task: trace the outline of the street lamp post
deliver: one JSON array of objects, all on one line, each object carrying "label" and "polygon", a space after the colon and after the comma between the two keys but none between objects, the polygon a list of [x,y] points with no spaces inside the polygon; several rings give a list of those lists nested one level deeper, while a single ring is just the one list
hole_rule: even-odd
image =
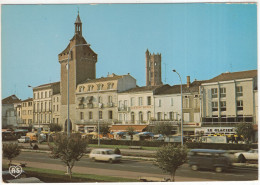
[{"label": "street lamp post", "polygon": [[70,137],[70,121],[69,112],[70,114],[69,107],[69,61],[71,52],[74,47],[83,46],[91,46],[88,44],[80,44],[72,46],[69,52],[68,57],[67,67],[68,73],[68,75],[67,82],[68,80],[67,85],[68,85],[67,92],[68,90],[67,95],[67,100],[68,104],[67,107],[68,105],[67,109],[68,107],[67,114],[67,137]]},{"label": "street lamp post", "polygon": [[[40,124],[38,111],[39,111],[37,106],[37,115],[38,127],[37,131],[38,137],[38,143],[40,143],[40,137],[41,131]],[[28,87],[33,89],[34,88],[30,85],[28,85]]]},{"label": "street lamp post", "polygon": [[181,77],[178,72],[174,69],[173,72],[177,73],[180,79],[181,85],[181,144],[183,147],[183,112],[182,97],[182,81]]}]

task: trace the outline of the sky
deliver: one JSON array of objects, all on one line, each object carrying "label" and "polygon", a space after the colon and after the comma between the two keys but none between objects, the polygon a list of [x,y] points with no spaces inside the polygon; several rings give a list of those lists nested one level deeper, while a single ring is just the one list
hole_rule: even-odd
[{"label": "sky", "polygon": [[170,4],[165,4],[98,4],[92,5],[88,4],[48,5],[1,5],[1,88],[2,98],[15,94],[22,100],[32,97],[32,89],[28,85],[33,87],[47,83],[60,81],[60,65],[58,61],[58,56],[67,46],[74,33],[74,23],[79,12],[82,23],[83,35],[87,42],[91,44],[91,48],[98,54],[98,61],[96,65],[96,77],[106,77],[109,72],[121,75],[129,73],[137,80],[137,85],[145,86],[145,53],[147,49],[152,53],[161,53],[162,59],[162,83],[171,85],[180,84],[180,80],[177,74],[171,71],[175,68],[181,76],[182,82],[186,84],[186,76],[190,76],[191,80],[207,80],[227,71],[232,72],[257,69],[257,4],[234,4],[190,3]]}]

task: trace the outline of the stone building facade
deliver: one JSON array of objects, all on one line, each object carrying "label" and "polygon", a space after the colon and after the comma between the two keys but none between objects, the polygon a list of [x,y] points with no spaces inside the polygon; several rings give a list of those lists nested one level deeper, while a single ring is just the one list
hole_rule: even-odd
[{"label": "stone building facade", "polygon": [[96,131],[98,123],[102,125],[105,124],[109,126],[117,122],[118,108],[117,110],[118,104],[118,98],[117,94],[122,91],[130,89],[136,87],[136,80],[130,75],[117,75],[113,74],[106,77],[100,78],[86,81],[79,84],[76,91],[76,99],[75,122],[77,131],[89,132]]},{"label": "stone building facade", "polygon": [[34,127],[37,128],[39,127],[43,129],[44,130],[48,130],[49,126],[52,122],[52,96],[60,92],[60,82],[53,82],[55,83],[50,83],[41,85],[33,88],[33,119]]}]

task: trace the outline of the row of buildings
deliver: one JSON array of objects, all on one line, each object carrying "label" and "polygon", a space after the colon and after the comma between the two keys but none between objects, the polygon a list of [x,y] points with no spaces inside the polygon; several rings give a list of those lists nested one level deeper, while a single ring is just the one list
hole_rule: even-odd
[{"label": "row of buildings", "polygon": [[[68,106],[70,114],[70,127],[72,131],[86,132],[92,132],[97,130],[97,124],[105,124],[110,126],[112,131],[123,131],[130,125],[136,128],[136,131],[142,131],[148,126],[153,126],[159,123],[163,124],[168,123],[173,126],[172,134],[179,134],[181,119],[183,120],[184,135],[195,135],[199,133],[210,134],[235,134],[235,127],[241,122],[248,122],[253,124],[257,135],[258,126],[257,81],[257,70],[223,73],[211,79],[200,81],[196,80],[191,83],[189,75],[185,84],[182,84],[182,98],[181,95],[181,85],[173,85],[163,84],[161,80],[161,54],[151,54],[148,49],[145,54],[146,58],[146,86],[139,87],[136,83],[136,79],[129,74],[122,75],[108,74],[107,77],[96,78],[96,64],[98,55],[92,50],[82,35],[82,23],[78,14],[75,24],[75,34],[66,48],[58,56],[60,66],[61,80],[58,82],[40,85],[33,88],[33,98],[22,101],[13,95],[2,100],[3,108],[7,99],[17,99],[12,103],[16,121],[12,122],[17,126],[24,127],[32,125],[36,128],[40,127],[44,130],[48,130],[48,125],[52,123],[57,123],[63,126],[65,132],[67,128]],[[4,118],[8,111],[2,112],[3,118],[3,125],[10,123]],[[68,74],[68,58],[69,60],[69,77]],[[181,116],[181,107],[184,113]],[[68,92],[68,79],[70,87]],[[69,95],[69,107],[68,104],[68,93]]]}]

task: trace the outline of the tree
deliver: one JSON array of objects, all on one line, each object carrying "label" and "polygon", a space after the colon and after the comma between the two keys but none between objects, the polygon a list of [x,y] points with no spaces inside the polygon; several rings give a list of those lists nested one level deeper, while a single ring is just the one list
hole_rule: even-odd
[{"label": "tree", "polygon": [[179,145],[178,147],[174,147],[173,145],[169,144],[159,148],[156,153],[155,160],[155,165],[162,169],[164,172],[169,173],[170,173],[171,178],[170,179],[173,183],[175,180],[175,173],[179,166],[180,166],[186,162],[187,158],[187,150],[186,146],[183,147]]},{"label": "tree", "polygon": [[56,159],[61,159],[61,160],[67,167],[68,173],[71,179],[72,175],[72,169],[74,165],[75,162],[80,160],[83,155],[87,152],[87,140],[82,138],[80,134],[71,134],[68,138],[66,134],[57,134],[56,138],[54,141],[54,145],[49,145],[51,152],[51,153],[50,157]]},{"label": "tree", "polygon": [[57,123],[51,123],[49,126],[51,132],[56,132],[54,133],[59,132],[62,130],[62,126]]},{"label": "tree", "polygon": [[153,133],[157,134],[161,134],[167,136],[171,135],[171,131],[173,127],[172,128],[171,124],[167,123],[158,123],[160,124],[155,125],[153,129],[152,128],[153,132]]},{"label": "tree", "polygon": [[110,131],[109,129],[110,129],[108,125],[102,125],[100,128],[100,132],[102,135],[106,135],[111,132]]},{"label": "tree", "polygon": [[134,128],[130,126],[131,127],[127,127],[126,130],[127,134],[130,135],[131,139],[131,142],[132,144],[133,136],[135,133],[135,129]]},{"label": "tree", "polygon": [[3,157],[7,158],[9,161],[9,166],[11,165],[13,158],[17,157],[20,153],[21,151],[17,143],[13,144],[15,143],[12,143],[8,144],[3,144]]},{"label": "tree", "polygon": [[249,141],[254,133],[253,126],[251,123],[242,122],[238,124],[235,130],[236,130],[236,132],[239,137],[243,136],[244,139],[246,143],[249,143]]}]

